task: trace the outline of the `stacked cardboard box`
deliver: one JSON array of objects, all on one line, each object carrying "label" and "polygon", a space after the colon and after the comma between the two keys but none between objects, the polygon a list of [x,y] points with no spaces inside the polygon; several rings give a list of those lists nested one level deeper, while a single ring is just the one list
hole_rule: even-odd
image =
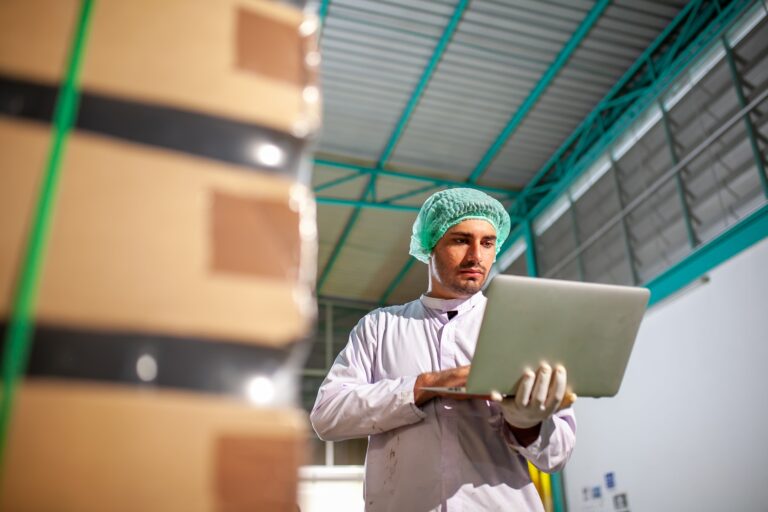
[{"label": "stacked cardboard box", "polygon": [[[82,70],[80,104],[75,127],[68,136],[48,246],[41,271],[32,350],[27,374],[17,391],[0,492],[0,509],[17,511],[196,510],[295,510],[297,468],[302,462],[307,423],[295,400],[302,349],[314,321],[315,226],[313,201],[308,188],[308,144],[319,127],[319,95],[316,83],[316,20],[292,6],[268,1],[98,0],[94,1]],[[52,138],[52,116],[82,4],[74,0],[11,0],[0,5],[0,328],[6,328]]]}]

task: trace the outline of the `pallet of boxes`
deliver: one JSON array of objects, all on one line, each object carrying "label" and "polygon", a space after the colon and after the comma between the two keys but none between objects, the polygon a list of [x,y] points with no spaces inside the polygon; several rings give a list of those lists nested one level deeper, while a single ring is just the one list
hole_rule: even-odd
[{"label": "pallet of boxes", "polygon": [[[2,464],[0,511],[296,511],[297,471],[303,462],[308,421],[298,405],[298,376],[316,311],[313,293],[316,251],[314,202],[308,188],[310,165],[308,148],[319,127],[317,20],[293,5],[270,1],[106,0],[8,0],[0,3],[0,334],[6,347],[11,343],[22,271],[37,272],[36,301],[23,378],[1,391],[13,404]],[[43,259],[35,266],[28,249],[41,208],[41,182],[53,172],[58,176]],[[62,84],[73,80],[72,59],[80,59],[78,103],[72,128],[56,128],[57,104],[64,95]],[[64,151],[51,157],[57,140]]]}]

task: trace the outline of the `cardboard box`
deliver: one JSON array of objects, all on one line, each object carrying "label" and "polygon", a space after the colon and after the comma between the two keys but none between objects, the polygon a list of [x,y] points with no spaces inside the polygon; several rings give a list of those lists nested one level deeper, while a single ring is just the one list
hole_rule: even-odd
[{"label": "cardboard box", "polygon": [[26,382],[20,391],[6,461],[0,507],[3,511],[26,512],[49,511],[65,512],[204,511],[296,511],[297,472],[305,454],[306,420],[304,412],[291,409],[248,408],[237,402],[183,393],[138,391],[116,387],[100,387],[50,381]]},{"label": "cardboard box", "polygon": [[[306,17],[300,10],[278,2],[263,0],[131,0],[98,0],[94,5],[82,76],[82,88],[88,92],[205,113],[256,124],[303,137],[317,130],[320,122],[320,106],[317,79],[319,60],[315,43],[316,19]],[[79,0],[13,0],[0,3],[0,73],[48,83],[58,82],[62,76],[80,7]]]},{"label": "cardboard box", "polygon": [[[314,236],[311,226],[300,233],[301,223],[314,223],[312,200],[305,186],[271,174],[248,172],[228,165],[76,132],[71,137],[61,172],[60,186],[45,263],[42,270],[36,319],[39,323],[241,342],[284,347],[306,336],[312,326],[314,305],[311,286]],[[0,318],[7,317],[15,274],[19,265],[42,170],[48,131],[34,125],[0,120],[0,144],[14,151],[0,151],[0,166],[15,171],[0,175],[0,244]]]},{"label": "cardboard box", "polygon": [[[270,1],[100,0],[95,3],[83,65],[80,104],[76,124],[67,141],[34,317],[36,328],[29,373],[18,390],[0,494],[0,509],[12,511],[181,510],[190,511],[295,510],[297,469],[303,457],[307,418],[294,402],[302,347],[313,326],[316,245],[315,206],[308,186],[309,141],[319,126],[319,94],[316,84],[317,56],[313,40],[316,23],[294,8]],[[81,6],[77,0],[14,0],[0,3],[0,335],[4,335],[51,143],[53,109]]]}]

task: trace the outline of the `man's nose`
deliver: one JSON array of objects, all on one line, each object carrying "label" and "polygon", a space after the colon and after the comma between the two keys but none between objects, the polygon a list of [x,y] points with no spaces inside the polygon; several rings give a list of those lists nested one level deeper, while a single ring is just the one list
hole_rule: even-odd
[{"label": "man's nose", "polygon": [[478,263],[482,263],[482,255],[483,255],[481,242],[474,242],[469,244],[469,248],[466,255],[466,260]]}]

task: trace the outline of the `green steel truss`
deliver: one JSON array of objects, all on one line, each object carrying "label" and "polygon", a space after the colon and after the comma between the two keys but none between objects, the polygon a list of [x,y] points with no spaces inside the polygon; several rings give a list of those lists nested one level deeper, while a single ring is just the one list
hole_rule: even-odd
[{"label": "green steel truss", "polygon": [[[530,220],[534,219],[563,194],[567,187],[591,165],[659,96],[686,67],[740,15],[756,2],[752,0],[693,0],[687,4],[675,18],[637,60],[601,101],[536,174],[520,194],[514,205],[513,212]],[[512,234],[502,249],[503,254],[519,237],[521,233]]]},{"label": "green steel truss", "polygon": [[[615,176],[616,164],[611,157],[611,168],[622,210],[558,263],[551,273],[571,262],[615,224],[621,221],[623,234],[634,283],[640,284],[635,267],[636,258],[629,243],[625,217],[636,207],[641,204],[662,185],[672,179],[676,181],[691,251],[685,258],[642,285],[652,289],[651,305],[658,302],[691,283],[704,273],[768,236],[768,204],[763,206],[702,246],[690,227],[693,218],[687,210],[685,191],[681,187],[679,177],[686,169],[686,165],[735,125],[744,122],[764,196],[768,198],[768,185],[765,175],[765,163],[757,142],[758,137],[750,117],[762,103],[768,99],[768,91],[763,91],[748,104],[742,90],[743,84],[736,66],[732,50],[723,35],[726,27],[756,2],[730,2],[717,9],[718,15],[692,42],[694,50],[684,53],[681,49],[680,58],[685,60],[678,64],[667,61],[671,68],[662,85],[652,84],[647,88],[652,91],[641,104],[640,111],[655,101],[659,106],[668,146],[672,154],[673,166],[642,193],[624,205],[620,184]],[[682,159],[678,159],[674,149],[675,145],[664,109],[659,97],[664,88],[706,47],[720,38],[741,110],[728,120],[722,123]],[[529,267],[536,264],[536,250],[534,237],[528,224],[562,193],[567,193],[567,187],[616,137],[608,139],[606,132],[597,147],[586,154],[585,160],[553,187],[543,203],[536,204],[526,217],[526,222],[522,223],[510,237],[506,249],[523,236],[526,246],[526,260]],[[624,129],[636,118],[639,112],[633,112],[620,121]],[[688,22],[689,26],[700,25],[694,22]],[[665,77],[660,72],[658,78]]]},{"label": "green steel truss", "polygon": [[753,0],[691,0],[637,60],[601,101],[536,174],[521,193],[517,206],[531,220],[558,198],[565,188],[591,164],[658,96],[686,66],[740,14],[753,4]]},{"label": "green steel truss", "polygon": [[[316,172],[321,172],[326,168],[332,168],[351,171],[348,175],[319,184],[314,187],[315,193],[323,191],[364,176],[371,176],[375,178],[388,178],[425,183],[427,185],[402,194],[387,198],[382,202],[392,202],[404,199],[441,187],[451,187],[468,186],[465,182],[396,171],[382,168],[370,167],[321,158],[314,158]],[[470,185],[474,188],[481,190],[502,200],[514,199],[518,195],[518,191],[478,185]],[[318,196],[318,202],[322,203],[325,198],[324,196]]]},{"label": "green steel truss", "polygon": [[[561,195],[566,188],[643,112],[687,65],[738,16],[755,2],[749,0],[694,0],[688,3],[545,164],[518,195],[510,210],[514,221],[523,227],[523,231],[513,230],[501,252],[506,251],[522,232],[530,234],[529,223]],[[546,88],[597,21],[607,6],[607,2],[598,2],[585,18],[548,69],[471,173],[468,182],[476,182],[544,92]],[[399,273],[380,300],[384,304],[411,267],[410,261]],[[681,202],[689,226],[691,221],[687,206]],[[535,256],[528,255],[529,264],[535,264]],[[691,236],[691,246],[698,242]]]},{"label": "green steel truss", "polygon": [[480,160],[469,177],[468,182],[473,183],[478,181],[507,141],[528,115],[554,79],[567,63],[575,50],[577,49],[601,16],[610,3],[610,0],[599,0],[585,17],[566,43],[555,59],[536,84]]}]

